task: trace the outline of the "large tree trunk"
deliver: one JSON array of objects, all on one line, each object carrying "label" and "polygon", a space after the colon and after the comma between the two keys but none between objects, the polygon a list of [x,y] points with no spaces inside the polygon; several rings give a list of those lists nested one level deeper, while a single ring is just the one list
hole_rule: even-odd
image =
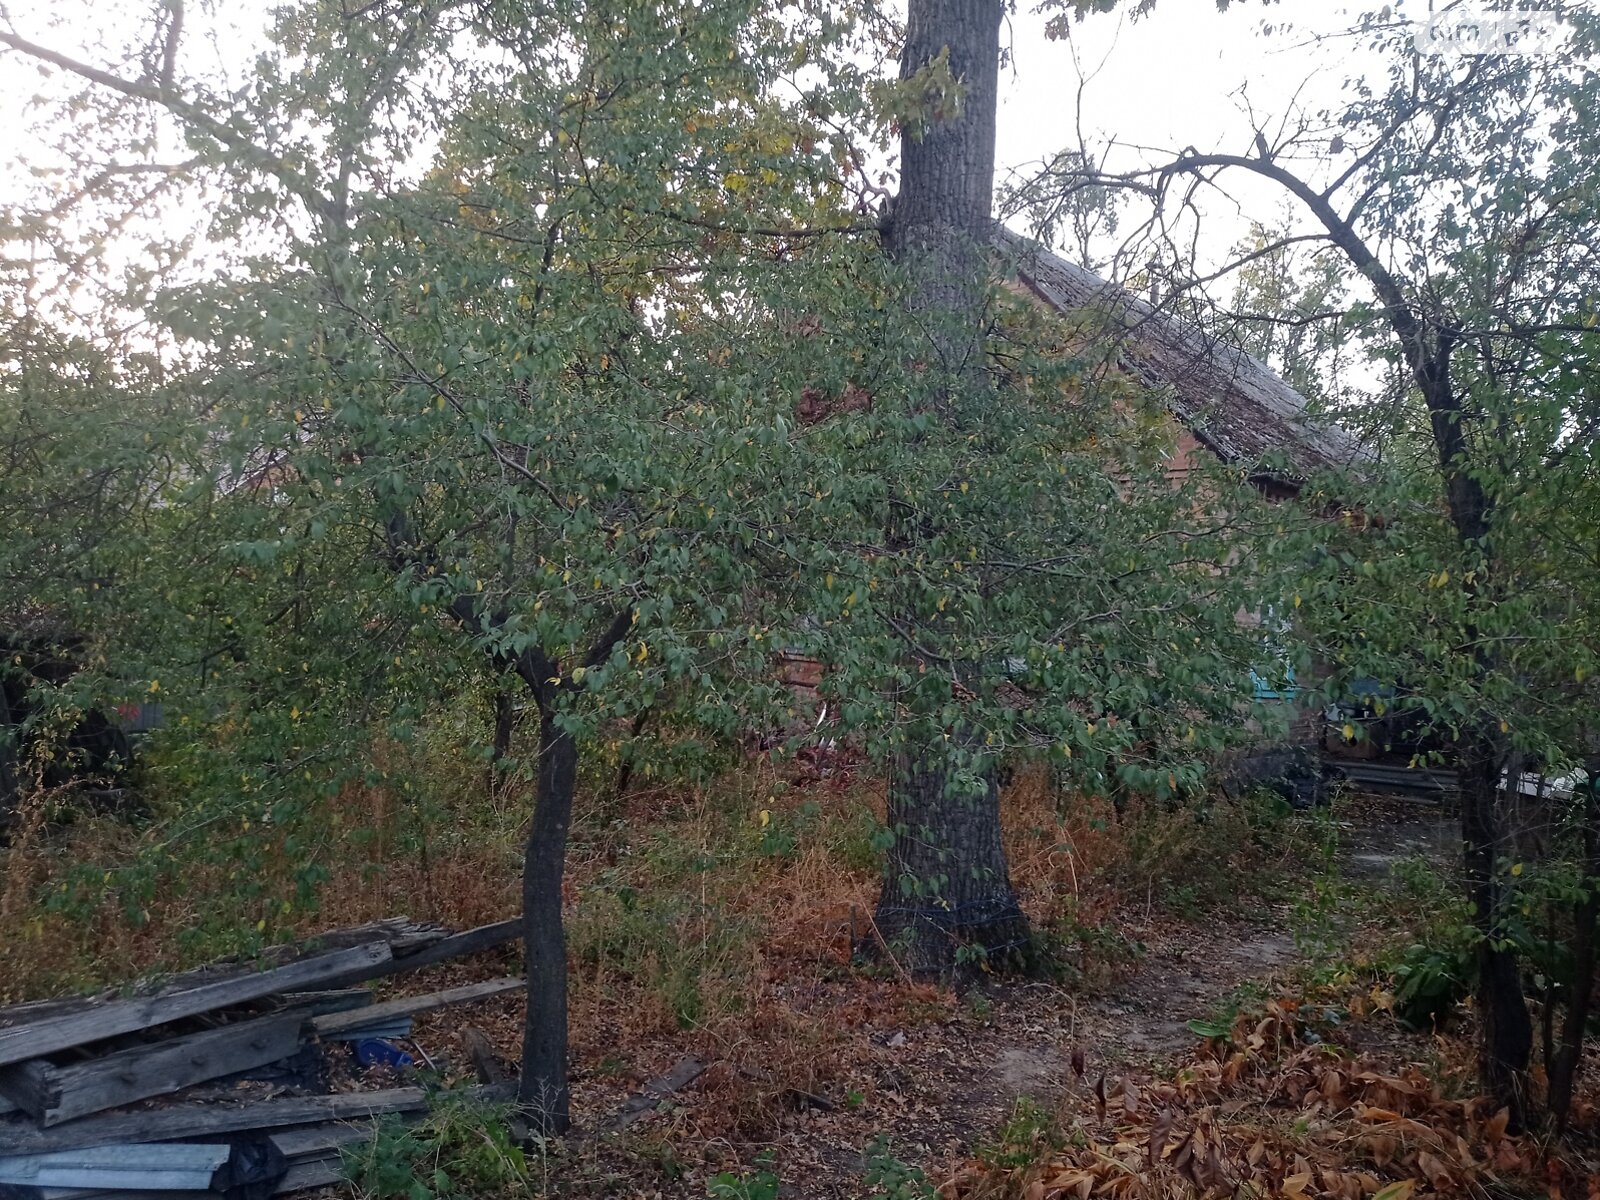
[{"label": "large tree trunk", "polygon": [[[925,376],[931,385],[916,403],[949,416],[946,400],[957,393],[972,394],[990,387],[983,356],[982,328],[991,267],[992,204],[1001,4],[998,0],[911,0],[901,74],[907,80],[948,50],[949,73],[963,83],[960,115],[950,116],[953,96],[944,99],[945,118],[909,123],[901,141],[902,178],[886,233],[889,252],[910,275],[909,305],[928,335]],[[952,772],[948,748],[963,742],[960,730],[931,748],[910,747],[891,775],[887,822],[895,838],[888,852],[876,920],[881,935],[907,968],[917,973],[946,973],[960,963],[1011,958],[1026,944],[1029,929],[1012,890],[1001,838],[998,791],[991,769],[977,795],[970,794]]]},{"label": "large tree trunk", "polygon": [[576,785],[578,750],[574,737],[558,725],[553,710],[541,703],[541,715],[537,801],[526,847],[523,888],[527,982],[527,1002],[519,1101],[540,1134],[561,1134],[570,1126],[570,1092],[568,1080],[567,983],[565,943],[562,921],[562,888],[566,847]]},{"label": "large tree trunk", "polygon": [[1029,958],[1030,929],[1013,890],[1001,836],[997,785],[992,771],[986,773],[981,795],[964,795],[945,771],[924,760],[906,759],[897,765],[889,793],[888,824],[895,837],[888,859],[875,921],[890,951],[909,971],[944,974],[965,966],[1009,967],[1023,965]]}]

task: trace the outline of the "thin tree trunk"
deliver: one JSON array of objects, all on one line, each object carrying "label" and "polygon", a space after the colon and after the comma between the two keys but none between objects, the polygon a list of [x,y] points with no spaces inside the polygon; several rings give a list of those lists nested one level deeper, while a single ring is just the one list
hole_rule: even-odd
[{"label": "thin tree trunk", "polygon": [[630,740],[622,746],[620,753],[621,763],[614,789],[615,798],[619,800],[624,799],[628,794],[636,761],[637,744],[654,710],[647,708],[637,714],[630,728]]},{"label": "thin tree trunk", "polygon": [[1481,737],[1462,749],[1458,769],[1461,797],[1465,871],[1468,894],[1480,938],[1477,955],[1477,1007],[1480,1024],[1479,1073],[1481,1086],[1492,1102],[1509,1110],[1512,1129],[1525,1128],[1528,1116],[1527,1071],[1533,1044],[1533,1029],[1515,949],[1506,945],[1509,896],[1496,873],[1496,864],[1506,843],[1505,823],[1501,809],[1501,757],[1493,740]]},{"label": "thin tree trunk", "polygon": [[1562,1020],[1560,1043],[1553,1055],[1547,1055],[1548,1085],[1548,1105],[1558,1135],[1565,1135],[1571,1113],[1571,1104],[1583,1054],[1587,1023],[1592,1006],[1597,924],[1600,919],[1600,782],[1596,778],[1596,764],[1589,764],[1581,813],[1584,875],[1581,897],[1573,905],[1573,969],[1569,995]]},{"label": "thin tree trunk", "polygon": [[[909,305],[928,333],[927,374],[934,382],[919,402],[949,418],[947,402],[953,395],[982,393],[991,386],[983,357],[982,327],[991,274],[992,210],[1000,24],[1004,5],[997,0],[911,0],[900,76],[907,80],[948,51],[948,69],[964,86],[960,115],[907,126],[901,141],[902,177],[886,232],[887,250],[910,274]],[[910,748],[891,774],[887,824],[895,837],[887,854],[876,920],[879,932],[910,971],[945,974],[965,960],[960,948],[1001,963],[1016,957],[1028,941],[1028,926],[1012,888],[1001,837],[997,783],[990,769],[978,794],[966,794],[953,776],[946,744]],[[914,532],[890,536],[908,545]],[[962,741],[958,729],[948,744]]]},{"label": "thin tree trunk", "polygon": [[494,769],[511,755],[516,714],[511,694],[506,690],[498,688],[493,697],[494,715],[494,727],[490,761],[492,778]]},{"label": "thin tree trunk", "polygon": [[576,785],[578,749],[572,734],[560,727],[552,710],[541,703],[538,794],[525,854],[523,889],[527,982],[527,1002],[519,1101],[539,1134],[562,1134],[570,1126],[570,1090],[568,1080],[567,981],[565,942],[562,920],[562,888],[566,847]]}]

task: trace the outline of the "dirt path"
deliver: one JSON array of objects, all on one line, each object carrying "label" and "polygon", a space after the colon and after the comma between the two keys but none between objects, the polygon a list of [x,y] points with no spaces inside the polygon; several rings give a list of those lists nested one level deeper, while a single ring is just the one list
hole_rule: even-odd
[{"label": "dirt path", "polygon": [[847,1114],[796,1114],[777,1137],[784,1181],[780,1196],[851,1199],[863,1196],[861,1145],[874,1135],[888,1134],[898,1158],[931,1165],[961,1159],[1013,1117],[1022,1101],[1048,1112],[1073,1092],[1086,1092],[1103,1073],[1111,1082],[1124,1074],[1141,1074],[1195,1043],[1184,1022],[1215,1013],[1241,986],[1264,986],[1294,960],[1293,941],[1281,925],[1207,921],[1204,928],[1178,925],[1155,936],[1134,971],[1088,995],[1043,983],[999,986],[971,994],[947,1020],[902,1030],[879,1030],[872,1036],[860,1107]]},{"label": "dirt path", "polygon": [[[847,1120],[807,1121],[803,1116],[779,1135],[786,1196],[855,1199],[865,1194],[860,1145],[874,1133],[889,1133],[899,1157],[911,1162],[936,1163],[960,1159],[1014,1116],[1023,1100],[1049,1111],[1071,1096],[1090,1092],[1103,1073],[1109,1087],[1122,1075],[1145,1075],[1189,1049],[1196,1041],[1186,1022],[1222,1013],[1244,993],[1269,994],[1297,962],[1290,911],[1280,906],[1248,921],[1212,916],[1145,932],[1146,950],[1131,973],[1088,992],[1039,983],[996,987],[971,1000],[945,1022],[875,1035],[871,1053],[876,1086],[865,1087],[862,1107]],[[1455,817],[1436,806],[1366,798],[1344,812],[1339,823],[1339,868],[1349,879],[1386,887],[1394,865],[1416,854],[1445,865],[1455,855]]]}]

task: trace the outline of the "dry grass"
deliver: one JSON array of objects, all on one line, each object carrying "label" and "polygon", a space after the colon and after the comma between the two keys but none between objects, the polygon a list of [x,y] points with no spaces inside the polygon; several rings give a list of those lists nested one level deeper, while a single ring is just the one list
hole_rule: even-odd
[{"label": "dry grass", "polygon": [[[462,763],[428,820],[413,801],[381,787],[351,787],[310,815],[299,832],[310,844],[296,856],[284,849],[285,830],[259,830],[259,863],[251,869],[196,853],[140,887],[128,885],[161,829],[141,834],[113,818],[91,818],[23,840],[0,858],[10,905],[0,928],[0,1002],[26,999],[176,968],[259,944],[401,913],[460,927],[484,923],[516,910],[523,822],[532,802],[525,785],[504,785],[487,795],[478,766]],[[798,783],[766,762],[754,761],[706,789],[638,791],[623,804],[580,804],[569,869],[576,1023],[603,1025],[607,1007],[626,1009],[630,1023],[661,1034],[687,1026],[719,1030],[725,1018],[759,1010],[770,985],[795,990],[848,964],[853,938],[865,937],[878,882],[869,833],[882,814],[882,782],[842,768],[831,781]],[[1105,801],[1060,798],[1041,772],[1028,772],[1004,792],[1004,815],[1015,883],[1035,920],[1098,923],[1147,908],[1152,897],[1232,879],[1243,858],[1259,866],[1263,854],[1239,819],[1201,821],[1190,812],[1134,809],[1119,816]],[[309,908],[297,896],[297,875],[307,859],[327,872]],[[80,863],[102,866],[104,890],[84,893]]]},{"label": "dry grass", "polygon": [[[639,790],[624,801],[580,802],[567,879],[572,1054],[580,1072],[578,1103],[592,1115],[610,1110],[632,1089],[689,1052],[716,1063],[690,1107],[664,1132],[699,1143],[760,1141],[811,1097],[871,1094],[873,1069],[888,1033],[946,1021],[959,1003],[949,991],[904,980],[890,966],[853,963],[855,943],[868,936],[879,868],[869,837],[884,810],[882,781],[842,763],[826,779],[754,760],[707,787]],[[467,763],[437,794],[431,822],[419,829],[418,805],[384,787],[349,788],[316,814],[313,858],[329,869],[313,911],[293,906],[296,864],[281,848],[282,831],[265,831],[265,868],[245,881],[227,864],[195,860],[146,898],[136,922],[109,896],[78,917],[38,910],[0,930],[0,992],[11,1001],[183,967],[265,938],[282,939],[401,913],[463,927],[498,919],[517,908],[523,823],[532,798],[515,783],[485,794],[481,769]],[[1024,773],[1006,789],[1003,809],[1015,882],[1031,915],[1061,941],[1082,928],[1145,918],[1152,893],[1266,857],[1237,819],[1137,807],[1119,815],[1108,803],[1059,797],[1041,773]],[[142,846],[125,825],[94,819],[42,839],[28,853],[37,898],[62,885],[75,862],[132,864]],[[506,1059],[517,1054],[517,1013],[512,1001],[482,1018]]]}]

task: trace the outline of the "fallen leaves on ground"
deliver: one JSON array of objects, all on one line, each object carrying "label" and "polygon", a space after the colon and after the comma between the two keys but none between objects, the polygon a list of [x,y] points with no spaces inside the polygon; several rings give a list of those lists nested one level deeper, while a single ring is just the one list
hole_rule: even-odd
[{"label": "fallen leaves on ground", "polygon": [[1079,1114],[1053,1151],[1019,1167],[993,1158],[969,1160],[940,1190],[945,1200],[1109,1198],[1116,1200],[1204,1196],[1268,1196],[1296,1200],[1407,1200],[1421,1195],[1594,1194],[1596,1182],[1546,1161],[1540,1144],[1508,1133],[1508,1114],[1478,1098],[1452,1099],[1453,1084],[1412,1063],[1397,1070],[1322,1040],[1307,1025],[1295,1001],[1270,1002],[1262,1016],[1239,1018],[1228,1036],[1206,1040],[1188,1063],[1167,1079],[1139,1086],[1130,1079],[1089,1096],[1095,1115]]}]

